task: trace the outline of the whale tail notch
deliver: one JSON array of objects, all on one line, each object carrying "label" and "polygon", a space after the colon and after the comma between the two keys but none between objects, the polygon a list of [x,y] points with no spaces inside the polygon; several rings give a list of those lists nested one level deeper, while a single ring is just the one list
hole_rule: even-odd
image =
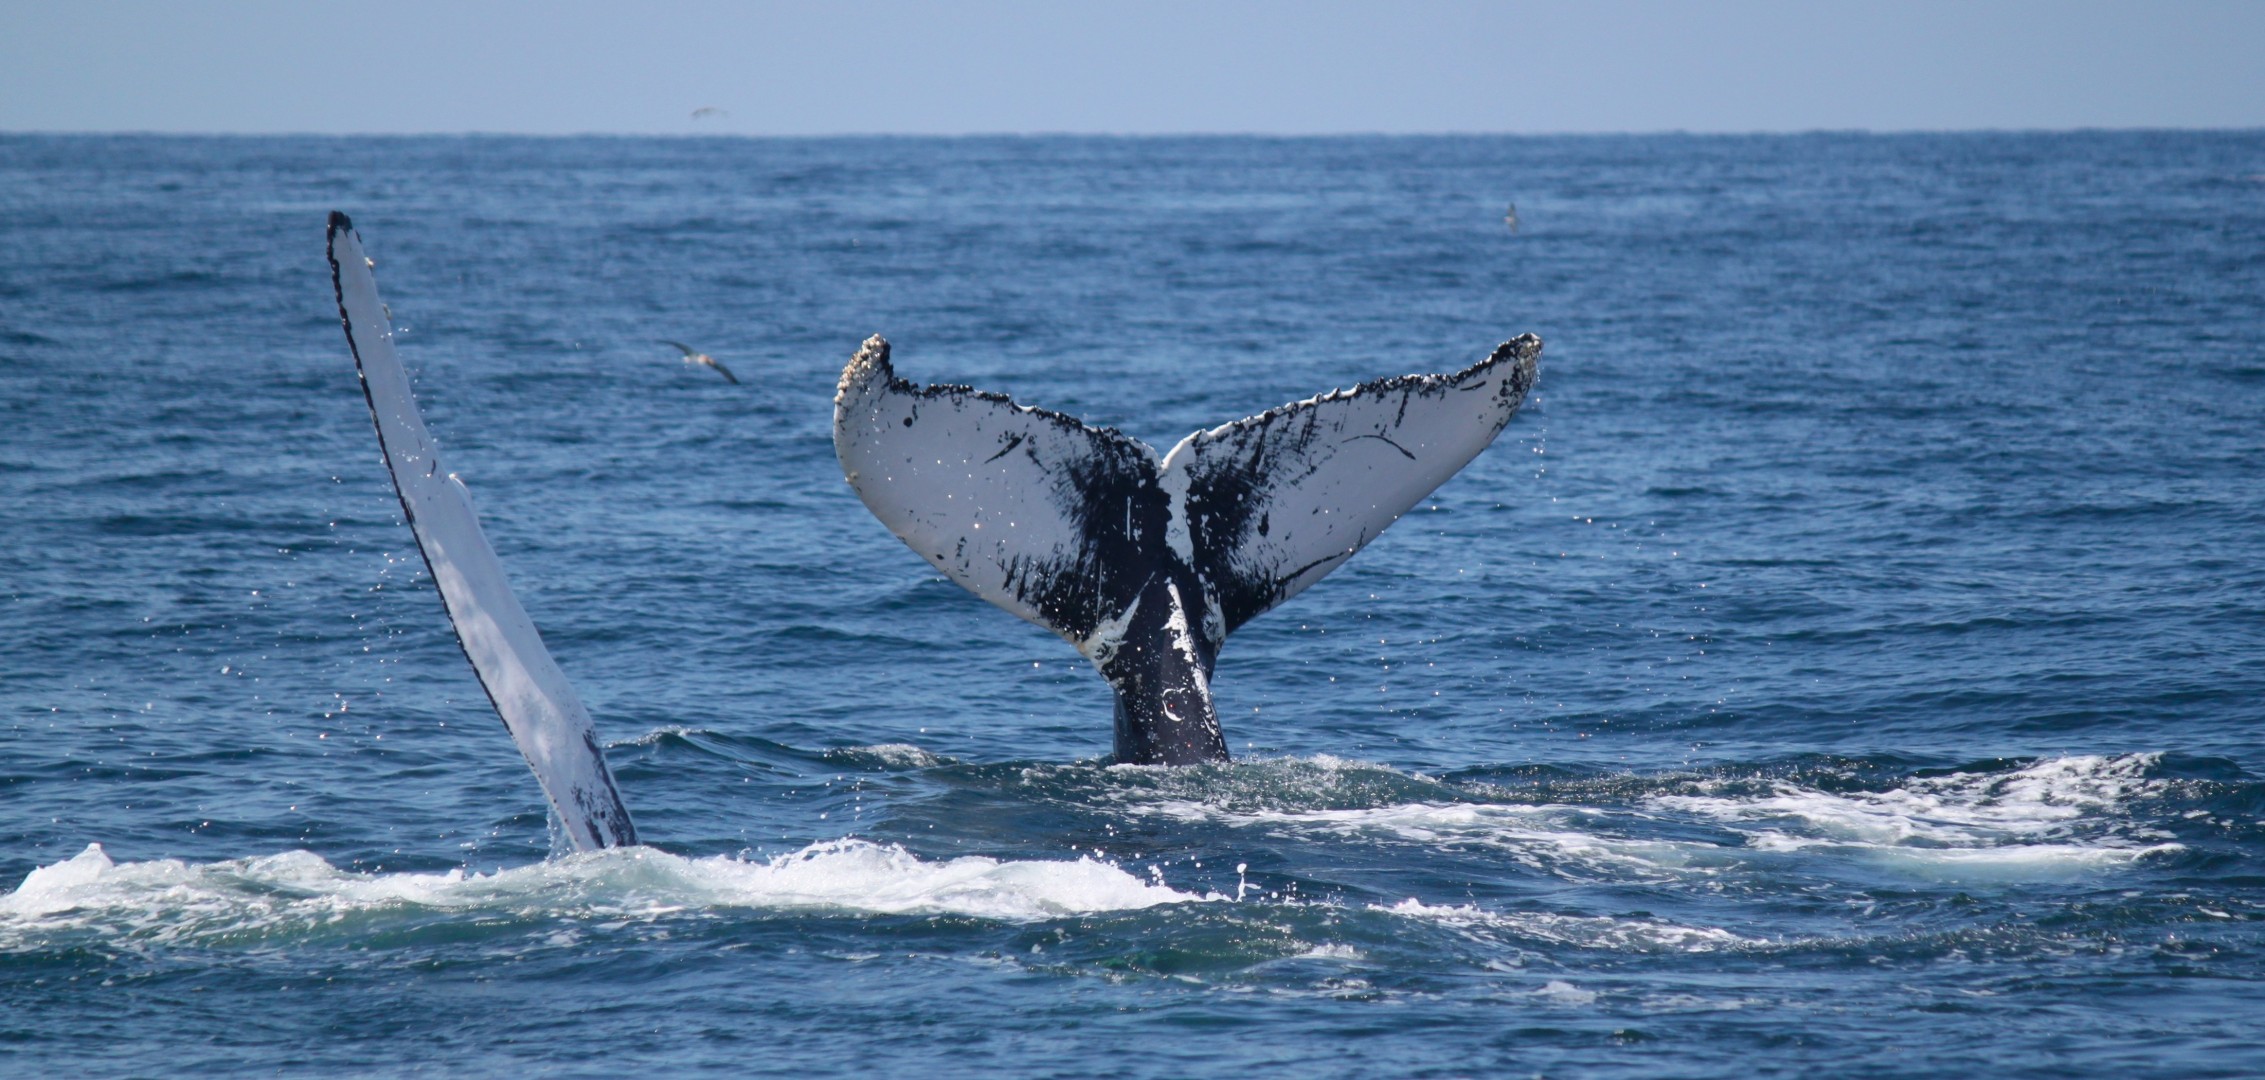
[{"label": "whale tail notch", "polygon": [[1534,386],[1541,339],[1527,334],[1503,344],[1480,362],[1455,374],[1402,376],[1363,383],[1190,435],[1163,456],[1123,433],[964,386],[916,386],[895,376],[886,340],[869,338],[844,371],[836,395],[835,446],[849,484],[882,523],[940,571],[980,597],[1062,636],[1092,660],[1117,691],[1119,761],[1224,760],[1208,683],[1218,649],[1232,631],[1325,577],[1493,442]]},{"label": "whale tail notch", "polygon": [[508,585],[498,558],[484,536],[464,484],[441,463],[435,443],[422,422],[404,370],[394,350],[392,326],[359,238],[346,214],[330,214],[327,248],[340,315],[395,489],[462,648],[493,705],[537,778],[577,850],[637,844],[634,826],[600,748],[591,718]]}]

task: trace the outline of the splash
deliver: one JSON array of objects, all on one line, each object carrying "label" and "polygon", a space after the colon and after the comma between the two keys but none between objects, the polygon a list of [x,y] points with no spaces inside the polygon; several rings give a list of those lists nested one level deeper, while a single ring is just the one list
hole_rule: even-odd
[{"label": "splash", "polygon": [[743,909],[854,914],[957,915],[1017,923],[1204,900],[1096,860],[1003,860],[978,856],[926,861],[898,846],[849,839],[824,842],[761,862],[724,856],[690,859],[647,848],[613,849],[483,875],[462,872],[365,874],[340,870],[305,850],[201,865],[174,860],[116,863],[96,843],[69,859],[33,870],[14,892],[0,897],[0,949],[13,949],[63,931],[86,930],[156,943],[259,939],[369,928],[454,912],[516,919],[653,917],[689,910]]},{"label": "splash", "polygon": [[1098,804],[1120,807],[1135,813],[1149,813],[1160,803],[1179,801],[1227,812],[1258,813],[1370,807],[1403,803],[1458,801],[1464,794],[1456,786],[1382,765],[1323,754],[1306,757],[1252,758],[1230,763],[1171,768],[1133,765],[1039,765],[1022,768],[1020,777],[1053,798],[1089,806]]},{"label": "splash", "polygon": [[1766,944],[1722,929],[1685,926],[1651,918],[1618,918],[1534,912],[1495,912],[1468,905],[1428,905],[1411,897],[1391,906],[1371,905],[1370,910],[1423,920],[1463,931],[1500,931],[1528,941],[1575,948],[1631,952],[1671,952],[1694,953],[1716,952]]},{"label": "splash", "polygon": [[842,747],[825,751],[823,757],[831,763],[890,771],[913,771],[957,764],[957,759],[938,754],[916,745],[901,743],[889,743],[866,746]]},{"label": "splash", "polygon": [[1705,854],[1708,846],[1617,836],[1597,826],[1607,815],[1588,808],[1563,805],[1525,805],[1486,803],[1409,803],[1370,808],[1297,811],[1228,811],[1200,802],[1174,800],[1146,807],[1146,812],[1185,821],[1209,821],[1288,836],[1310,835],[1416,845],[1436,849],[1488,849],[1530,868],[1554,872],[1576,870],[1616,877],[1640,876],[1662,867],[1684,867]]},{"label": "splash", "polygon": [[1698,795],[1658,795],[1646,800],[1649,807],[1712,819],[1743,834],[1748,847],[1763,851],[1819,851],[1863,854],[1882,864],[1926,873],[2033,876],[2130,863],[2153,854],[2182,850],[2130,820],[2129,803],[2161,791],[2161,782],[2148,778],[2160,754],[2049,758],[2009,772],[1956,773],[1935,777],[1913,777],[1882,791],[1835,793],[1780,780],[1761,795],[1721,793],[1723,782],[1707,782]]},{"label": "splash", "polygon": [[[1559,801],[1512,802],[1521,792],[1484,785],[1457,785],[1331,759],[1277,761],[1182,777],[1117,792],[1117,801],[1133,813],[1247,829],[1279,837],[1412,845],[1439,851],[1486,853],[1543,872],[1575,879],[1658,881],[1680,874],[1718,872],[1784,853],[1849,857],[1918,878],[2040,879],[2120,866],[2181,848],[2133,817],[2128,806],[2163,789],[2150,775],[2159,754],[2051,758],[2016,770],[1910,777],[1880,791],[1838,792],[1789,780],[1715,779],[1633,779],[1607,800],[1568,802],[1564,789],[1543,792]],[[1679,821],[1677,838],[1661,838],[1661,824]]]}]

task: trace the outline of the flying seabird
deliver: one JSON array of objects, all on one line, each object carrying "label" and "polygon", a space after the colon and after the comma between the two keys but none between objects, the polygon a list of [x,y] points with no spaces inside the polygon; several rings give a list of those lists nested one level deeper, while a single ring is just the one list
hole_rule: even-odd
[{"label": "flying seabird", "polygon": [[682,343],[663,339],[655,339],[660,343],[674,347],[682,353],[684,362],[688,364],[705,365],[714,369],[732,384],[738,384],[739,380],[733,375],[731,371],[711,356]]}]

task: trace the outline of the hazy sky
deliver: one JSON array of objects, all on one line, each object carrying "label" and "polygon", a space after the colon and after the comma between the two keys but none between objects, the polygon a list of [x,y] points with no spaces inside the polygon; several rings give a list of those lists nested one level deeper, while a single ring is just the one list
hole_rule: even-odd
[{"label": "hazy sky", "polygon": [[2265,3],[2255,2],[1559,3],[1145,2],[523,3],[0,0],[0,131],[685,133],[1256,132],[1553,132],[2265,126]]}]

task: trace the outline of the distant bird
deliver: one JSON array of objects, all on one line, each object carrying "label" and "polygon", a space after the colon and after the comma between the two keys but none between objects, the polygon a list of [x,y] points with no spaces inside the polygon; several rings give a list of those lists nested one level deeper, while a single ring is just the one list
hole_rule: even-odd
[{"label": "distant bird", "polygon": [[1519,220],[1515,205],[1509,204],[1504,221],[1512,232],[1518,231],[1519,225]]},{"label": "distant bird", "polygon": [[660,343],[674,347],[682,353],[684,362],[688,364],[704,365],[714,369],[730,383],[736,384],[740,382],[731,371],[713,357],[682,343],[663,339],[655,339]]},{"label": "distant bird", "polygon": [[730,115],[727,111],[719,107],[711,106],[703,106],[692,111],[691,119],[696,121],[712,117],[724,117]]}]

